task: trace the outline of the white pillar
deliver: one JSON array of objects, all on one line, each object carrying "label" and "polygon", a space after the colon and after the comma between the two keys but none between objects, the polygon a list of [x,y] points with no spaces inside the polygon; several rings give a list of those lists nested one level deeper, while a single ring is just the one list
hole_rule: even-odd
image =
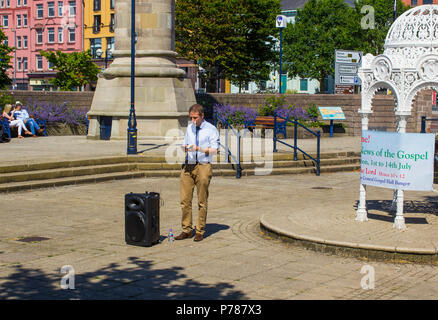
[{"label": "white pillar", "polygon": [[[396,215],[394,221],[393,227],[399,230],[406,230],[405,219],[403,215],[403,207],[404,195],[403,190],[399,189],[397,189],[394,193],[393,206],[396,205]],[[399,133],[406,133],[407,115],[397,115],[398,120],[397,131]]]},{"label": "white pillar", "polygon": [[[359,197],[359,202],[358,207],[356,213],[356,221],[363,222],[368,221],[367,215],[366,202],[366,187],[364,184],[360,184]],[[358,111],[361,113],[362,117],[362,131],[367,130],[368,130],[368,123],[369,119],[368,118],[371,112],[364,112]]]}]

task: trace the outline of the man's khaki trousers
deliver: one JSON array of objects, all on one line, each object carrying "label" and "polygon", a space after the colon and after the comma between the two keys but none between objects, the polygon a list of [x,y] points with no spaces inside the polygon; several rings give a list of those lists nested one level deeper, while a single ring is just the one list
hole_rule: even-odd
[{"label": "man's khaki trousers", "polygon": [[181,171],[180,191],[182,215],[182,231],[186,233],[192,233],[193,229],[192,220],[192,202],[194,188],[196,185],[198,201],[198,218],[196,226],[196,232],[204,235],[206,222],[208,204],[209,186],[212,175],[212,164],[185,164]]}]

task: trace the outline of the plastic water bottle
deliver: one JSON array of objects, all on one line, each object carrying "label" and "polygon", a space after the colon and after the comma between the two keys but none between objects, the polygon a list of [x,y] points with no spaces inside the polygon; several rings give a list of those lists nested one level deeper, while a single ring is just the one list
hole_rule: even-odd
[{"label": "plastic water bottle", "polygon": [[172,229],[169,230],[168,241],[171,243],[175,242],[174,241],[174,235]]}]

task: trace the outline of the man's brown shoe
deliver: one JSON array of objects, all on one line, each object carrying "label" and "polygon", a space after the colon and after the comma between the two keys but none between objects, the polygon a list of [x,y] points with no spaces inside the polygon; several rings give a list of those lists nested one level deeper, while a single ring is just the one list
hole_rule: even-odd
[{"label": "man's brown shoe", "polygon": [[45,131],[43,130],[45,129],[41,128],[36,132],[39,134],[43,133]]},{"label": "man's brown shoe", "polygon": [[202,241],[203,239],[203,235],[199,233],[196,233],[194,240],[195,241],[199,242],[197,241]]},{"label": "man's brown shoe", "polygon": [[181,232],[181,234],[180,234],[173,239],[178,240],[182,240],[184,239],[193,237],[193,233],[189,233]]}]

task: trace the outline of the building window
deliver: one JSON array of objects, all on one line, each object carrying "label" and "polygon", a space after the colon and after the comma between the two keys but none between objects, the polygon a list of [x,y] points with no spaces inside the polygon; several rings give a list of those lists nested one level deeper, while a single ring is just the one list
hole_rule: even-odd
[{"label": "building window", "polygon": [[18,28],[22,27],[21,26],[21,21],[22,23],[21,16],[22,15],[17,15],[16,21],[17,27]]},{"label": "building window", "polygon": [[54,17],[55,15],[55,2],[48,2],[48,17]]},{"label": "building window", "polygon": [[9,22],[8,15],[4,15],[3,18],[3,26],[4,28],[8,28],[9,24]]},{"label": "building window", "polygon": [[72,17],[76,16],[76,2],[74,1],[69,1],[69,16]]},{"label": "building window", "polygon": [[54,43],[55,41],[55,28],[48,28],[48,43]]},{"label": "building window", "polygon": [[[23,0],[23,6],[27,6],[27,0]],[[28,59],[26,58],[25,58],[26,60]]]},{"label": "building window", "polygon": [[38,44],[42,44],[43,42],[43,29],[37,29],[36,32],[37,33],[36,42]]},{"label": "building window", "polygon": [[6,6],[9,7],[10,7],[10,0],[6,0]]},{"label": "building window", "polygon": [[17,7],[21,7],[21,0],[17,0]]},{"label": "building window", "polygon": [[22,71],[22,63],[21,58],[17,58],[17,71]]},{"label": "building window", "polygon": [[43,4],[37,4],[36,7],[37,15],[37,19],[42,19],[43,17]]},{"label": "building window", "polygon": [[412,7],[417,6],[417,0],[411,0],[411,5]]},{"label": "building window", "polygon": [[[106,39],[107,45],[106,51],[107,49],[107,51],[114,50],[115,42],[115,38],[113,37],[107,37]],[[110,55],[109,51],[108,54],[109,55]]]},{"label": "building window", "polygon": [[4,41],[4,44],[7,46],[9,46],[8,40],[7,36]]},{"label": "building window", "polygon": [[3,9],[5,6],[5,0],[1,0],[0,5]]},{"label": "building window", "polygon": [[91,39],[90,40],[90,45],[91,53],[93,58],[98,58],[96,53],[98,49],[102,49],[102,39],[100,38],[93,38]]},{"label": "building window", "polygon": [[93,3],[94,12],[95,11],[100,11],[101,9],[101,0],[94,0]]},{"label": "building window", "polygon": [[100,15],[96,15],[94,16],[93,33],[99,33],[101,29],[101,17]]},{"label": "building window", "polygon": [[43,70],[43,60],[41,55],[36,55],[36,69],[39,70]]},{"label": "building window", "polygon": [[54,64],[52,62],[48,61],[48,69],[53,70],[54,66]]},{"label": "building window", "polygon": [[433,0],[423,0],[423,5],[428,4],[433,4]]},{"label": "building window", "polygon": [[300,91],[308,91],[308,79],[300,79]]},{"label": "building window", "polygon": [[115,7],[115,0],[109,0],[110,2],[110,9],[114,9]]},{"label": "building window", "polygon": [[69,42],[71,43],[75,42],[75,28],[70,28],[68,29],[69,37]]},{"label": "building window", "polygon": [[22,40],[21,36],[17,36],[17,43],[16,45],[18,49],[21,49],[22,45]]},{"label": "building window", "polygon": [[114,32],[115,26],[115,18],[114,14],[111,14],[110,17],[110,23],[109,30],[110,32]]},{"label": "building window", "polygon": [[23,48],[26,48],[24,49],[28,48],[28,36],[23,36]]},{"label": "building window", "polygon": [[29,58],[26,57],[22,58],[23,66],[23,70],[26,71],[28,70],[28,59]]},{"label": "building window", "polygon": [[58,30],[58,43],[63,43],[63,35],[64,29],[61,27],[59,27]]},{"label": "building window", "polygon": [[23,27],[27,27],[28,25],[28,16],[27,14],[23,14]]},{"label": "building window", "polygon": [[61,17],[63,16],[63,1],[59,1],[58,4],[58,16]]}]

